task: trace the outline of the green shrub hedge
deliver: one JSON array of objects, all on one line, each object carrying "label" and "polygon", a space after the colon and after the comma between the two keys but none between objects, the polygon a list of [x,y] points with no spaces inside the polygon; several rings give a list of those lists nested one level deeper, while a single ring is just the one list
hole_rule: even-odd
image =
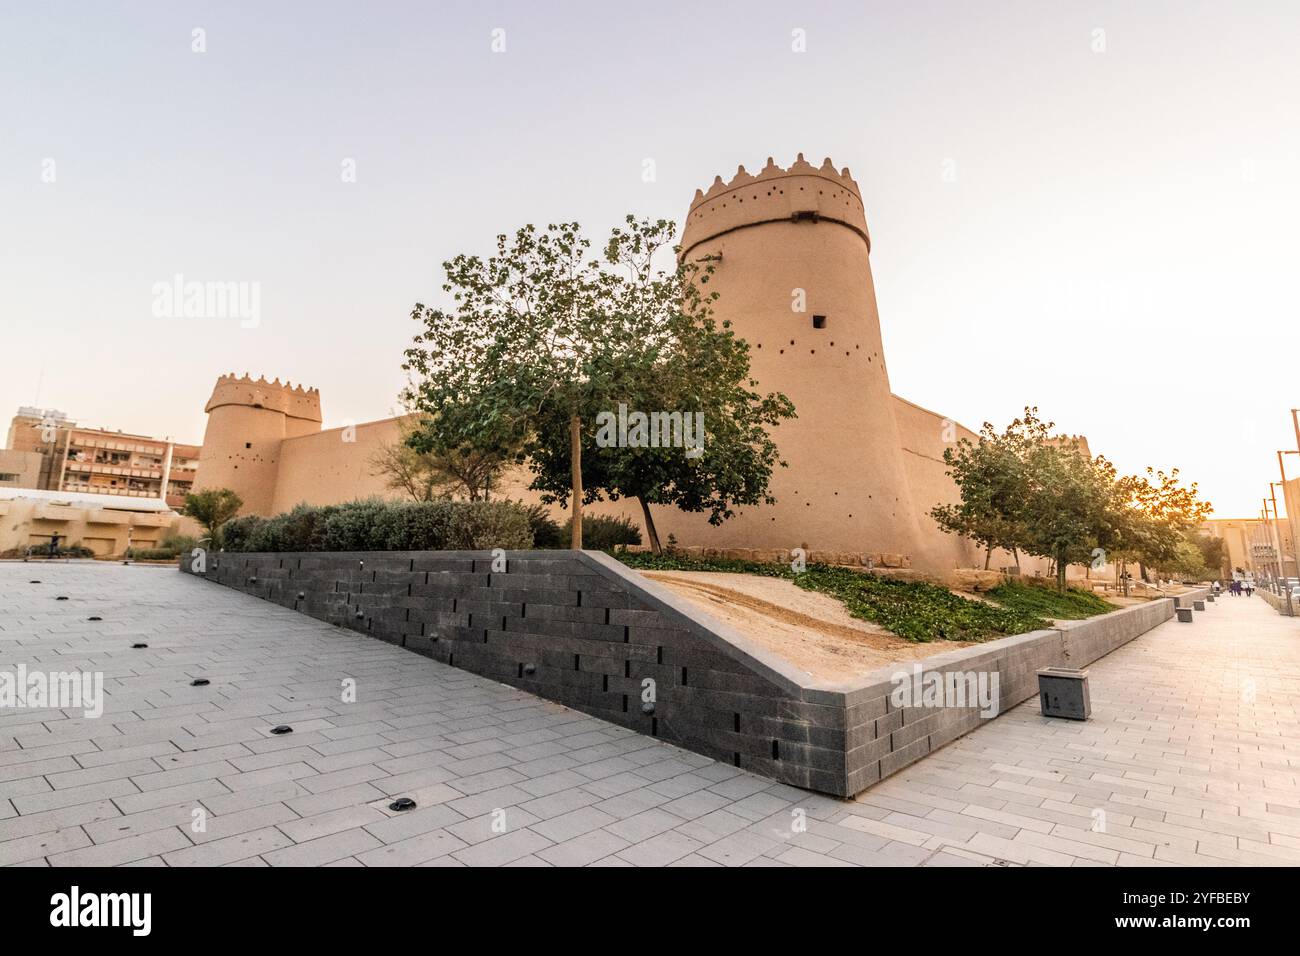
[{"label": "green shrub hedge", "polygon": [[[639,528],[627,518],[621,517],[616,518],[583,514],[583,547],[590,550],[613,551],[620,546],[642,544],[642,537]],[[571,539],[572,527],[572,519],[566,521],[561,530],[561,542],[558,547],[567,548]]]},{"label": "green shrub hedge", "polygon": [[1033,614],[960,597],[939,586],[923,582],[896,580],[852,569],[810,563],[805,572],[795,573],[788,565],[728,559],[703,559],[674,554],[619,553],[615,556],[630,567],[645,570],[715,571],[752,574],[789,580],[804,590],[819,592],[841,601],[852,617],[871,621],[912,642],[943,640],[980,642],[1048,627],[1050,623]]},{"label": "green shrub hedge", "polygon": [[1050,580],[1023,579],[1006,582],[987,592],[989,596],[1005,607],[1021,612],[1054,619],[1081,619],[1116,610],[1117,606],[1094,593],[1075,587],[1071,587],[1062,592],[1055,589],[1055,582]]},{"label": "green shrub hedge", "polygon": [[364,500],[339,505],[317,506],[299,505],[291,511],[269,518],[246,516],[229,521],[222,527],[226,551],[250,552],[451,550],[532,549],[534,536],[528,508],[513,502],[461,502],[457,501],[395,502]]},{"label": "green shrub hedge", "polygon": [[162,538],[159,544],[159,549],[170,550],[178,554],[190,552],[200,544],[195,536],[174,532],[170,532]]},{"label": "green shrub hedge", "polygon": [[143,561],[167,561],[177,559],[179,551],[169,548],[158,547],[160,548],[132,548],[127,551],[126,557],[132,560]]},{"label": "green shrub hedge", "polygon": [[544,505],[536,504],[528,507],[529,522],[533,533],[533,548],[546,550],[567,548],[569,540],[562,532],[562,528],[550,515],[549,511]]}]

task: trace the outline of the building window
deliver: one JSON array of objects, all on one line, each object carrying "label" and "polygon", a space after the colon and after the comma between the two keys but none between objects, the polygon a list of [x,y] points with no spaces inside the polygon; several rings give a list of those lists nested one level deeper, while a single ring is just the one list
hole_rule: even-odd
[{"label": "building window", "polygon": [[246,442],[245,444],[245,448],[247,449],[251,449],[251,442]]},{"label": "building window", "polygon": [[814,315],[812,318],[814,329],[826,329],[826,315]]},{"label": "building window", "polygon": [[6,473],[0,472],[0,482],[15,482],[19,480],[19,475],[16,473]]}]

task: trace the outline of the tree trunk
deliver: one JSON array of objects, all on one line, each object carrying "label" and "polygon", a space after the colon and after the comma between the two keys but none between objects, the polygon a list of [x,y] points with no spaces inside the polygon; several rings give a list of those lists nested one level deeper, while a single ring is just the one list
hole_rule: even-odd
[{"label": "tree trunk", "polygon": [[991,554],[993,545],[989,544],[986,549],[986,557],[984,565],[984,570],[989,570],[990,568]]},{"label": "tree trunk", "polygon": [[654,555],[662,555],[662,549],[655,525],[650,510],[646,501],[643,496],[638,496],[638,500],[641,505],[648,539]]},{"label": "tree trunk", "polygon": [[1066,574],[1067,565],[1063,556],[1058,556],[1056,562],[1056,577],[1057,589],[1062,592],[1065,590]]},{"label": "tree trunk", "polygon": [[581,448],[581,417],[574,415],[570,421],[571,465],[571,493],[572,497],[571,526],[571,549],[581,550],[583,546],[582,513],[583,486],[582,481]]},{"label": "tree trunk", "polygon": [[1018,576],[1022,574],[1019,556],[1018,549],[1013,547],[1011,550],[1017,575]]}]

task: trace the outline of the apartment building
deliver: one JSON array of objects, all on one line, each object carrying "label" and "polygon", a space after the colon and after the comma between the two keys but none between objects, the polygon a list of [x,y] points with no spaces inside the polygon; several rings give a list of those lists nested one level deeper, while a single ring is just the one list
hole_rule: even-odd
[{"label": "apartment building", "polygon": [[[82,427],[58,410],[21,407],[12,421],[8,433],[7,450],[13,453],[42,456],[33,484],[22,485],[41,490],[162,500],[175,509],[181,507],[195,480],[200,450],[199,446],[118,431]],[[31,468],[28,464],[24,481],[31,481]],[[4,473],[17,475],[16,469]],[[6,482],[12,488],[17,482]]]}]

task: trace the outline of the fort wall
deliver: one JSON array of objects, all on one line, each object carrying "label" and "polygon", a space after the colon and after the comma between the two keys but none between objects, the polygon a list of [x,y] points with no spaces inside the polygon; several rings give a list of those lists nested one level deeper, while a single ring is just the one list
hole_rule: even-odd
[{"label": "fort wall", "polygon": [[[870,262],[871,243],[861,193],[847,168],[837,171],[828,160],[816,168],[801,156],[787,169],[771,161],[755,176],[740,168],[728,183],[719,178],[691,202],[682,236],[681,256],[713,265],[709,288],[720,293],[714,312],[750,344],[751,373],[760,392],[784,392],[794,403],[798,417],[782,422],[773,433],[786,467],[777,467],[769,485],[777,504],[737,508],[735,517],[716,528],[704,516],[652,505],[659,536],[685,547],[893,554],[924,572],[983,566],[983,555],[973,543],[942,532],[928,513],[935,505],[959,499],[941,456],[949,444],[976,433],[891,393]],[[301,503],[328,504],[372,496],[399,497],[378,474],[373,460],[381,447],[398,439],[398,418],[322,432],[318,391],[230,375],[220,377],[207,407],[209,418],[198,477],[199,487],[231,487],[245,500],[244,513],[274,514]],[[527,490],[530,474],[525,467],[509,472],[496,495],[534,504],[539,496]],[[640,505],[626,500],[592,505],[591,513],[625,516],[641,525]],[[993,567],[1011,565],[1011,556],[997,554]]]}]

